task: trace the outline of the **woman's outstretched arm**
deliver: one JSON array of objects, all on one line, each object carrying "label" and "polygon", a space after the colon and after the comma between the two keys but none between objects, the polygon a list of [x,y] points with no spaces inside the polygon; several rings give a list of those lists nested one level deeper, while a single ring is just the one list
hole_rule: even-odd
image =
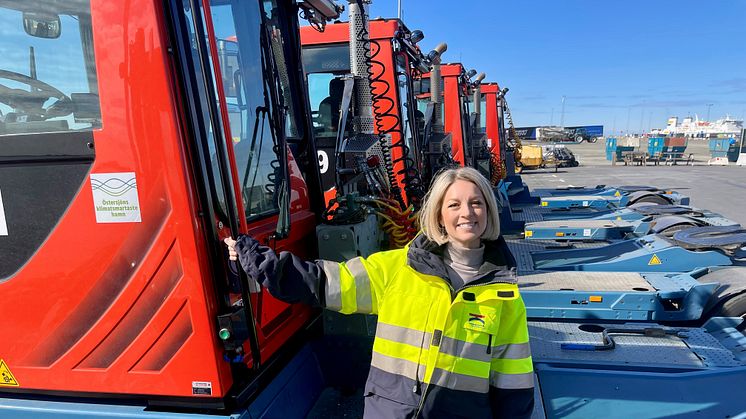
[{"label": "woman's outstretched arm", "polygon": [[290,303],[302,302],[347,314],[354,313],[376,314],[386,284],[398,267],[405,265],[404,252],[397,251],[376,253],[367,258],[357,257],[342,263],[324,260],[304,261],[291,253],[283,251],[278,255],[270,248],[261,244],[250,236],[240,236],[237,241],[230,238],[224,240],[228,247],[231,260],[238,260],[246,273],[267,288],[274,297]]},{"label": "woman's outstretched arm", "polygon": [[323,287],[325,275],[323,271],[323,264],[337,264],[337,263],[319,260],[315,261],[304,261],[291,253],[283,251],[278,256],[270,247],[261,245],[258,241],[249,236],[243,235],[236,240],[227,237],[224,241],[229,248],[229,256],[231,260],[238,260],[241,266],[247,274],[268,289],[273,296],[283,301],[290,303],[300,302],[314,306],[324,307],[325,303]]}]

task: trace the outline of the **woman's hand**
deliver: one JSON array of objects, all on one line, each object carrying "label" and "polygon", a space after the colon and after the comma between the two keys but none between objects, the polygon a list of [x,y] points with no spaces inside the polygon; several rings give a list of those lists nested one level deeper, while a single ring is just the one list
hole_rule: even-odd
[{"label": "woman's hand", "polygon": [[239,258],[235,249],[236,239],[235,241],[232,237],[224,238],[224,242],[228,248],[229,254],[229,260],[234,261],[235,261]]}]

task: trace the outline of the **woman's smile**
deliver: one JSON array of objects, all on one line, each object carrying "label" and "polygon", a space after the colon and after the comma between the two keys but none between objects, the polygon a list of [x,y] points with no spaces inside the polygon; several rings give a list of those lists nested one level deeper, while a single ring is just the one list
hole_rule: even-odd
[{"label": "woman's smile", "polygon": [[441,208],[440,220],[450,241],[463,247],[476,248],[480,247],[480,239],[486,228],[487,222],[487,211],[484,197],[478,187],[472,182],[458,179],[446,191]]}]

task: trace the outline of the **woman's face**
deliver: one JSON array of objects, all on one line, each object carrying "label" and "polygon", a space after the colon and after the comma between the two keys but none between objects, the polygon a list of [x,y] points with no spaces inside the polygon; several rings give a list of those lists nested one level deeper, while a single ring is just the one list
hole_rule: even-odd
[{"label": "woman's face", "polygon": [[480,238],[487,227],[487,209],[484,197],[477,186],[472,182],[464,180],[456,180],[446,191],[441,208],[440,221],[447,233],[449,241],[468,248],[478,248],[480,244]]}]

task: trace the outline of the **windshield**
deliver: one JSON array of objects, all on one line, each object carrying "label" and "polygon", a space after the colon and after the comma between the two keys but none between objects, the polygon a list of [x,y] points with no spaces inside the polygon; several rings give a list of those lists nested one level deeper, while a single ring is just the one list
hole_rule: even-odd
[{"label": "windshield", "polygon": [[0,8],[0,50],[4,56],[0,65],[0,135],[28,134],[76,130],[88,130],[101,127],[101,120],[92,36],[90,6],[88,0],[70,0],[63,2],[39,2],[27,1],[3,2]]},{"label": "windshield", "polygon": [[487,109],[486,105],[487,105],[486,101],[487,96],[482,93],[480,100],[480,114],[479,129],[479,133],[486,133],[487,121]]},{"label": "windshield", "polygon": [[402,136],[408,149],[413,154],[407,157],[417,156],[416,138],[419,138],[419,132],[424,126],[424,113],[418,109],[419,105],[415,106],[413,110],[410,103],[414,103],[411,86],[411,78],[409,77],[407,55],[401,51],[395,54],[396,72],[396,79],[398,87],[401,121]]},{"label": "windshield", "polygon": [[461,118],[462,130],[464,138],[468,138],[471,134],[470,117],[471,99],[467,92],[467,89],[463,88],[460,85],[459,92],[459,98],[461,109]]},{"label": "windshield", "polygon": [[[276,212],[279,207],[277,196],[277,183],[282,169],[277,147],[280,127],[284,128],[287,135],[300,135],[297,121],[298,115],[290,94],[290,84],[286,62],[285,37],[285,26],[280,25],[276,11],[277,7],[274,1],[234,1],[215,1],[210,8],[216,39],[224,95],[226,99],[233,147],[246,216],[248,220]],[[275,115],[284,115],[284,120],[276,121],[272,119]],[[210,152],[213,156],[217,151],[212,143]],[[214,171],[218,172],[217,161],[213,159]],[[274,112],[278,104],[285,112]],[[274,96],[270,83],[275,84],[276,92]]]},{"label": "windshield", "polygon": [[340,109],[344,87],[344,82],[338,76],[350,73],[349,48],[347,43],[322,47],[308,46],[303,48],[302,59],[307,79],[312,119],[314,132],[316,137],[337,137]]},{"label": "windshield", "polygon": [[[430,84],[431,81],[429,77],[413,79],[413,91],[416,96],[417,106],[417,110],[423,114],[423,116],[426,115],[427,107],[431,103]],[[439,110],[441,115],[443,115],[443,95],[441,94],[441,100],[433,110],[434,115]],[[441,77],[441,92],[444,90],[444,81]],[[442,124],[443,124],[443,121],[438,121]],[[433,121],[434,124],[437,121]]]}]

